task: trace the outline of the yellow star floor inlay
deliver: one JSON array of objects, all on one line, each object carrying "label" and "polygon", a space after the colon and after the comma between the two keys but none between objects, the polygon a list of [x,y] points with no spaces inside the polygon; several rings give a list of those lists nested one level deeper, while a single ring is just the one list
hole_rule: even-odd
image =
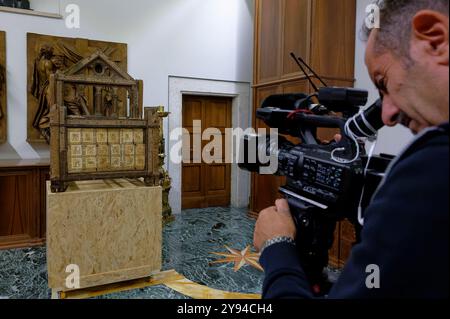
[{"label": "yellow star floor inlay", "polygon": [[251,246],[247,246],[244,250],[240,251],[226,246],[224,247],[231,253],[210,253],[219,256],[226,257],[223,259],[211,262],[210,264],[227,263],[234,262],[234,271],[236,272],[240,270],[243,266],[247,264],[263,272],[263,269],[258,262],[260,255],[251,251]]}]

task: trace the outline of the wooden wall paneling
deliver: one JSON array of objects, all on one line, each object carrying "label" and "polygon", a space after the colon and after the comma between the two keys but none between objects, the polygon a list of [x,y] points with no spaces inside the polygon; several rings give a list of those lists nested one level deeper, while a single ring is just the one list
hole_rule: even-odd
[{"label": "wooden wall paneling", "polygon": [[256,0],[256,10],[257,14],[255,20],[255,58],[254,85],[267,84],[271,84],[293,78],[298,78],[303,74],[290,56],[291,51],[302,57],[308,62],[310,59],[311,12],[312,10],[312,0]]},{"label": "wooden wall paneling", "polygon": [[[355,82],[354,75],[354,38],[350,36],[346,38],[353,42],[347,44],[345,47],[350,46],[351,51],[344,47],[340,49],[348,52],[340,53],[345,55],[342,66],[337,63],[334,66],[321,64],[321,60],[317,59],[313,63],[318,63],[317,70],[328,86],[353,87]],[[355,231],[353,225],[349,222],[345,220],[337,224],[334,236],[335,240],[329,254],[329,262],[331,266],[340,268],[344,266],[350,255],[351,250],[355,241]],[[339,131],[338,129],[320,128],[317,133],[320,140],[325,141],[331,141]],[[355,20],[355,16],[348,16],[346,25],[347,29],[344,33],[347,36],[350,31],[347,27]],[[353,0],[342,3],[347,6],[352,9]],[[317,79],[313,79],[316,85],[319,87],[323,86]],[[319,50],[313,44],[313,50]],[[324,11],[322,6],[321,14]],[[353,22],[353,31],[355,26]],[[337,67],[342,67],[341,69],[337,69]]]},{"label": "wooden wall paneling", "polygon": [[0,246],[8,245],[10,243],[22,243],[29,242],[36,237],[37,229],[36,210],[36,190],[32,187],[36,185],[33,171],[17,171],[12,174],[2,174],[0,184],[0,188],[2,195],[0,206],[1,207],[0,228]]},{"label": "wooden wall paneling", "polygon": [[[259,45],[260,41],[260,28],[259,21],[261,20],[259,12],[260,12],[260,0],[254,0],[254,9],[255,15],[254,13],[253,30],[253,68],[252,72],[253,86],[257,85],[259,82],[258,83],[259,77],[259,58],[260,60],[259,53],[260,49]],[[254,93],[253,91],[252,94]]]},{"label": "wooden wall paneling", "polygon": [[6,69],[7,71],[6,62],[6,35],[4,31],[0,31],[0,144],[6,142],[7,138],[7,74]]},{"label": "wooden wall paneling", "polygon": [[[335,1],[331,0],[279,0],[279,7],[272,0],[256,0],[255,34],[254,111],[259,107],[263,99],[271,94],[300,92],[304,93],[312,92],[312,88],[308,84],[294,62],[289,61],[290,50],[302,56],[325,81],[331,86],[339,86],[352,87],[354,83],[354,65],[356,1],[352,0]],[[271,205],[278,196],[278,188],[283,182],[282,178],[252,174],[252,190],[250,207],[254,217],[261,210]],[[342,266],[348,256],[353,238],[353,234],[343,222],[338,224],[335,234],[336,240],[333,247],[330,251],[330,263],[335,266]],[[338,131],[333,129],[319,129],[318,133],[320,140],[331,140]],[[253,117],[254,127],[266,127],[256,118],[254,112]],[[263,64],[262,56],[267,61],[273,61],[270,65]],[[278,32],[279,42],[274,38]],[[271,23],[273,28],[266,31]],[[322,86],[316,79],[318,87]],[[277,25],[275,19],[280,21]]]},{"label": "wooden wall paneling", "polygon": [[339,247],[339,267],[343,267],[350,256],[352,249],[356,239],[355,228],[349,221],[345,220],[340,222]]},{"label": "wooden wall paneling", "polygon": [[253,119],[253,126],[255,129],[260,128],[267,128],[267,126],[260,120],[256,118],[256,110],[261,107],[262,104],[266,98],[272,95],[277,94],[281,94],[282,92],[282,87],[279,85],[270,85],[272,86],[267,86],[258,88],[253,90],[254,97],[253,116],[252,121]]},{"label": "wooden wall paneling", "polygon": [[30,210],[32,194],[33,177],[33,173],[30,171],[18,171],[13,174],[3,173],[1,177],[0,187],[0,191],[2,195],[0,199],[0,205],[2,213],[0,215],[0,236],[8,240],[10,236],[22,237],[27,238],[32,230],[30,226],[32,224],[30,220]]},{"label": "wooden wall paneling", "polygon": [[[278,192],[278,189],[287,182],[284,177],[273,176],[269,175],[261,175],[253,173],[252,176],[252,191],[250,205],[251,215],[256,216],[261,210],[273,205],[276,199],[281,198],[281,196]],[[254,90],[255,94],[254,116],[253,123],[255,123],[255,129],[262,128],[270,129],[262,121],[256,118],[256,109],[260,107],[265,98],[271,95],[285,93],[296,93],[301,92],[308,93],[309,87],[308,83],[306,79],[299,80],[282,84],[263,87],[260,87]],[[287,138],[293,142],[298,143],[299,141],[289,137]]]},{"label": "wooden wall paneling", "polygon": [[[283,94],[298,93],[310,94],[309,84],[308,80],[305,78],[302,79],[285,83],[281,85],[282,87]],[[302,142],[299,138],[295,138],[287,135],[283,137],[286,137],[291,143],[298,144]]]},{"label": "wooden wall paneling", "polygon": [[257,11],[256,26],[257,51],[256,60],[256,78],[254,82],[256,84],[267,82],[279,79],[281,74],[281,42],[282,40],[280,36],[282,28],[281,14],[283,1],[277,0],[256,0],[256,13]]},{"label": "wooden wall paneling", "polygon": [[311,55],[312,68],[320,75],[338,78],[353,79],[354,75],[355,40],[356,14],[356,0],[342,0],[338,1],[322,0],[314,0],[313,3],[312,38]]},{"label": "wooden wall paneling", "polygon": [[[345,79],[339,79],[328,77],[326,75],[321,78],[326,82],[326,84],[330,87],[334,86],[345,87],[354,87],[355,80],[353,76],[351,78]],[[319,88],[323,87],[323,84],[318,80],[314,77],[312,79],[315,84]],[[312,86],[310,86],[310,90],[312,93],[313,89]]]},{"label": "wooden wall paneling", "polygon": [[297,56],[301,56],[306,61],[310,61],[310,50],[311,16],[312,4],[311,0],[282,0],[283,8],[283,18],[282,16],[283,28],[280,38],[282,39],[282,52],[281,56],[282,66],[282,77],[289,78],[302,76],[303,73],[293,59],[291,58],[290,53],[294,52]]},{"label": "wooden wall paneling", "polygon": [[282,90],[284,94],[295,93],[300,93],[309,94],[311,91],[309,83],[307,79],[305,78],[298,80],[289,82],[282,85]]},{"label": "wooden wall paneling", "polygon": [[336,228],[334,234],[334,239],[333,244],[330,250],[329,251],[329,265],[333,267],[337,268],[341,267],[342,263],[340,260],[341,234],[341,222],[337,223]]},{"label": "wooden wall paneling", "polygon": [[39,164],[9,163],[0,160],[0,192],[3,196],[0,196],[0,249],[28,247],[43,244],[45,240],[46,206],[45,179],[48,177],[49,167],[49,163]]},{"label": "wooden wall paneling", "polygon": [[[317,133],[320,140],[324,141],[325,142],[330,141],[334,139],[335,135],[339,133],[339,129],[329,128],[319,128]],[[354,85],[354,79],[344,80],[338,80],[325,77],[323,79],[329,87],[330,86],[349,87],[353,87]],[[318,79],[312,79],[319,88],[323,86],[324,85],[317,80]],[[312,93],[313,89],[312,86],[310,84],[310,90]]]},{"label": "wooden wall paneling", "polygon": [[[252,172],[252,189],[250,203],[250,216],[257,216],[261,210],[273,205],[275,200],[280,197],[278,194],[278,188],[283,185],[285,180],[283,177],[279,177],[268,175],[260,175]],[[279,85],[272,85],[254,89],[254,96],[253,127],[257,130],[261,128],[269,129],[264,122],[256,118],[256,111],[261,105],[266,98],[272,95],[282,93],[282,87]]]},{"label": "wooden wall paneling", "polygon": [[46,237],[46,199],[47,201],[46,194],[46,183],[50,178],[50,173],[49,168],[43,167],[38,168],[38,174],[39,182],[38,180],[39,194],[39,210],[40,214],[36,214],[39,216],[38,226],[39,224],[39,233],[38,237],[45,241]]},{"label": "wooden wall paneling", "polygon": [[257,216],[262,210],[267,208],[273,206],[276,200],[283,197],[278,193],[278,189],[286,183],[285,177],[280,177],[269,175],[261,175],[254,173],[252,175],[253,186],[252,193],[253,196],[252,199],[250,216]]},{"label": "wooden wall paneling", "polygon": [[[339,268],[344,266],[350,255],[351,250],[355,241],[355,236],[354,227],[347,220],[337,223],[335,234],[335,239],[329,255],[329,262],[331,266]],[[353,87],[354,85],[354,79],[342,80],[333,79],[326,76],[323,77],[328,86]],[[321,128],[318,131],[318,136],[321,141],[331,141],[335,135],[339,133],[339,129]],[[321,87],[322,85],[316,78],[314,81],[317,86]]]}]

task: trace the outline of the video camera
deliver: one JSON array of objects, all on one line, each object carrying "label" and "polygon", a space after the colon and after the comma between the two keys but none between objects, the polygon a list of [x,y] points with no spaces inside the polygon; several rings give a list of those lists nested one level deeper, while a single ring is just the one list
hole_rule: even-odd
[{"label": "video camera", "polygon": [[[369,203],[373,194],[377,188],[392,157],[387,155],[371,156],[366,153],[365,142],[376,139],[378,130],[384,126],[381,117],[382,100],[378,100],[364,111],[360,108],[367,103],[368,95],[367,91],[350,88],[328,87],[301,58],[291,54],[316,90],[315,94],[292,94],[272,95],[265,100],[255,115],[271,128],[277,128],[279,133],[301,139],[300,143],[294,144],[282,135],[275,136],[245,135],[243,139],[244,152],[239,165],[242,169],[258,173],[270,164],[250,160],[251,155],[260,152],[278,159],[278,168],[275,175],[287,176],[287,184],[278,190],[287,200],[297,228],[297,235],[296,243],[301,257],[302,265],[316,295],[325,295],[331,286],[324,274],[324,269],[328,264],[328,252],[333,243],[333,237],[337,222],[347,218],[355,227],[357,242],[363,221],[362,212]],[[324,144],[317,138],[317,128],[335,128],[340,130],[340,139]],[[300,63],[301,62],[326,86],[318,89]]]}]

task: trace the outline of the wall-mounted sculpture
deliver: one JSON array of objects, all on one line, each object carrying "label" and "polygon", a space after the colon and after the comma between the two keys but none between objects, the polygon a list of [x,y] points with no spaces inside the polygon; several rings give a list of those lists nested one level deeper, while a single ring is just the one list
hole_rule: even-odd
[{"label": "wall-mounted sculpture", "polygon": [[6,39],[5,32],[0,31],[0,143],[6,142],[7,132],[7,121],[6,114],[7,116],[6,94],[7,96],[6,87]]},{"label": "wall-mounted sculpture", "polygon": [[[28,104],[27,119],[27,139],[29,143],[44,142],[49,143],[50,137],[49,114],[50,110],[49,91],[50,76],[58,71],[64,71],[69,69],[80,61],[96,52],[100,51],[118,66],[123,71],[127,72],[127,45],[125,44],[74,38],[67,38],[27,33]],[[117,117],[126,117],[127,102],[127,92],[123,88],[115,92],[103,87],[101,92],[97,92],[103,99],[107,99],[110,103],[105,105],[106,110],[97,110],[89,109],[93,104],[94,97],[92,93],[93,88],[83,88],[78,86],[75,91],[73,87],[65,87],[63,92],[68,112],[75,115],[84,114],[99,114],[103,112],[111,112],[112,95],[117,95]]]},{"label": "wall-mounted sculpture", "polygon": [[30,8],[30,4],[29,0],[0,0],[0,6],[10,7],[29,10]]},{"label": "wall-mounted sculpture", "polygon": [[[64,192],[68,182],[83,180],[123,178],[143,178],[146,185],[153,186],[160,185],[162,177],[160,148],[162,117],[167,115],[158,108],[145,108],[143,113],[142,81],[135,80],[100,51],[81,61],[65,71],[58,71],[50,76],[48,87],[47,102],[51,107],[49,118],[51,149],[51,188],[53,192]],[[120,101],[126,106],[124,117],[120,115]],[[122,91],[126,91],[126,100],[121,100],[118,94]]]}]

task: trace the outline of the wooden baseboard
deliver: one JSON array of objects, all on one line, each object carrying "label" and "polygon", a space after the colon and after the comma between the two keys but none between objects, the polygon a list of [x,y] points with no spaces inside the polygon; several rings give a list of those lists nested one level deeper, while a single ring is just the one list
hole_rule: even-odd
[{"label": "wooden baseboard", "polygon": [[257,219],[259,215],[260,214],[253,211],[249,210],[247,214],[248,217],[250,218]]},{"label": "wooden baseboard", "polygon": [[31,239],[15,240],[6,240],[2,243],[0,240],[0,250],[19,249],[36,247],[45,245],[47,239],[43,238],[39,238],[41,239],[35,239],[29,240]]}]

